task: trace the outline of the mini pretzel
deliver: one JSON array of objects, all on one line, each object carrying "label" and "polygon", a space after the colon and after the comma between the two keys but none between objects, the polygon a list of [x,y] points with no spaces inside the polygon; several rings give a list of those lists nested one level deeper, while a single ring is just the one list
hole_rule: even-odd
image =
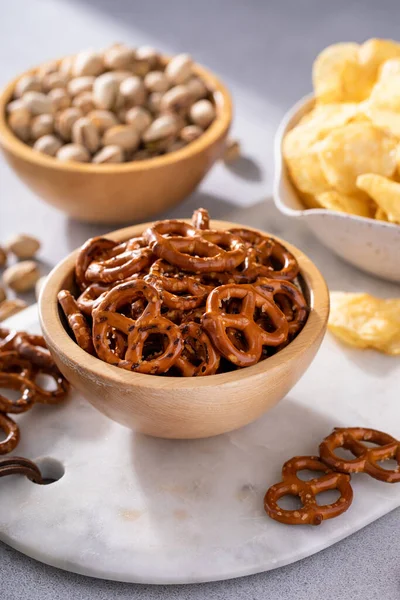
[{"label": "mini pretzel", "polygon": [[40,335],[34,335],[19,331],[14,340],[14,347],[19,353],[23,357],[35,365],[42,368],[49,369],[54,367],[54,362],[48,349],[47,348],[44,338]]},{"label": "mini pretzel", "polygon": [[86,270],[85,276],[88,281],[108,284],[124,280],[143,270],[151,264],[152,260],[152,254],[143,238],[133,238],[125,244],[120,244],[121,252],[116,253],[116,248],[114,248],[111,256],[101,260],[93,261]]},{"label": "mini pretzel", "polygon": [[0,388],[21,391],[21,397],[16,400],[9,399],[1,394],[0,395],[0,412],[4,412],[8,413],[17,414],[28,411],[33,406],[37,395],[35,386],[31,380],[15,373],[8,373],[0,372]]},{"label": "mini pretzel", "polygon": [[192,217],[192,224],[195,229],[206,230],[210,229],[209,228],[209,220],[210,222],[209,214],[207,210],[202,208],[198,208],[200,209],[195,210]]},{"label": "mini pretzel", "polygon": [[[183,339],[183,350],[179,357],[175,360],[175,365],[184,377],[203,376],[215,374],[218,369],[220,361],[219,355],[215,350],[208,335],[199,324],[192,322],[181,324],[180,328]],[[194,364],[200,360],[200,364]]]},{"label": "mini pretzel", "polygon": [[243,269],[237,276],[237,280],[239,283],[241,278],[245,279],[249,282],[258,277],[267,277],[275,279],[290,280],[295,279],[299,272],[299,267],[296,258],[281,244],[273,238],[264,236],[256,231],[240,228],[235,228],[230,230],[233,233],[240,236],[247,244],[248,250]]},{"label": "mini pretzel", "polygon": [[19,442],[20,437],[20,433],[18,425],[8,416],[0,411],[0,428],[4,433],[7,437],[2,441],[0,441],[0,455],[9,453],[15,449]]},{"label": "mini pretzel", "polygon": [[[286,318],[276,304],[272,302],[250,285],[229,284],[214,289],[208,296],[205,313],[202,320],[203,325],[209,334],[215,346],[223,356],[236,365],[242,367],[249,366],[255,364],[260,360],[263,345],[277,346],[283,343],[288,337],[288,324]],[[270,320],[274,328],[272,332],[264,330],[254,320],[254,315],[256,308],[260,309]],[[226,313],[223,307],[223,301],[234,298],[242,301],[241,314],[232,314]],[[227,332],[228,327],[240,331],[246,341],[248,348],[244,350],[236,346],[232,338]]]},{"label": "mini pretzel", "polygon": [[14,350],[8,351],[0,352],[0,371],[6,373],[15,373],[32,380],[33,374],[33,365],[28,359],[22,358],[18,352]]},{"label": "mini pretzel", "polygon": [[116,242],[105,238],[97,237],[89,239],[80,249],[76,260],[75,269],[76,282],[82,291],[91,284],[86,278],[86,272],[90,264],[95,260],[104,256],[118,245]]},{"label": "mini pretzel", "polygon": [[12,350],[14,349],[14,341],[17,334],[18,333],[14,330],[10,330],[5,328],[0,328],[0,352]]},{"label": "mini pretzel", "polygon": [[[366,473],[378,480],[390,483],[400,482],[400,442],[388,434],[374,429],[358,428],[335,428],[333,432],[323,440],[319,448],[321,459],[332,468],[345,473]],[[336,456],[334,451],[341,447],[349,450],[355,455],[354,459],[347,460]],[[398,465],[396,469],[392,470],[385,469],[377,463],[394,458]],[[379,447],[369,447],[361,442],[368,441],[379,445]]]},{"label": "mini pretzel", "polygon": [[77,305],[81,312],[87,316],[91,316],[93,310],[98,303],[99,299],[101,295],[109,290],[110,286],[97,283],[92,283],[84,290],[76,300]]},{"label": "mini pretzel", "polygon": [[[24,475],[33,482],[39,484],[43,484],[43,480],[39,469],[35,463],[25,458],[12,456],[13,457],[0,458],[0,477],[11,475]],[[1,445],[0,447],[0,455],[1,453]]]},{"label": "mini pretzel", "polygon": [[[282,481],[269,488],[264,499],[264,509],[271,518],[282,523],[295,525],[304,524],[319,525],[322,521],[336,517],[346,511],[352,503],[353,493],[350,483],[350,476],[334,472],[317,457],[309,456],[295,457],[286,462],[282,469]],[[316,495],[322,492],[334,489],[340,490],[340,498],[332,504],[321,506],[317,504]],[[278,500],[287,495],[298,496],[304,506],[294,510],[284,510],[278,504]],[[325,473],[319,478],[315,478],[308,481],[303,481],[297,477],[297,473],[305,469]]]},{"label": "mini pretzel", "polygon": [[71,293],[67,290],[61,290],[58,294],[58,300],[68,321],[69,325],[73,332],[76,340],[79,346],[88,353],[93,354],[94,350],[90,328],[84,316],[77,305],[77,304]]},{"label": "mini pretzel", "polygon": [[196,273],[228,271],[238,266],[244,259],[246,255],[246,249],[240,237],[229,232],[208,230],[200,231],[183,222],[170,220],[172,221],[162,221],[147,229],[144,235],[149,244],[151,249],[157,256],[182,269]]},{"label": "mini pretzel", "polygon": [[[69,390],[69,383],[62,375],[54,365],[52,368],[37,368],[32,384],[36,391],[36,396],[35,401],[44,404],[57,404],[64,399]],[[35,380],[38,374],[42,374],[50,376],[56,384],[56,388],[53,390],[47,390],[40,386]]]},{"label": "mini pretzel", "polygon": [[[196,308],[204,303],[207,296],[214,286],[207,286],[200,283],[193,277],[183,274],[175,267],[160,259],[151,266],[149,273],[144,279],[153,285],[160,292],[164,305],[170,309],[189,310]],[[179,292],[184,295],[177,295]]]},{"label": "mini pretzel", "polygon": [[283,281],[265,278],[259,278],[253,284],[256,290],[278,306],[285,315],[289,323],[289,331],[291,336],[295,335],[304,325],[308,317],[309,309],[306,301],[303,295],[297,287],[292,283],[288,281]]},{"label": "mini pretzel", "polygon": [[[93,313],[93,335],[96,352],[101,359],[111,364],[130,370],[146,373],[159,373],[166,372],[172,365],[182,350],[182,338],[178,327],[160,314],[161,308],[161,299],[156,289],[145,281],[138,279],[121,284],[110,290],[104,297]],[[143,359],[143,353],[145,344],[150,334],[159,334],[166,337],[168,342],[162,350],[161,354],[150,359]],[[120,357],[110,348],[106,342],[107,337],[110,333],[110,329],[123,333],[127,338],[127,347],[125,358]],[[118,309],[143,297],[147,304],[141,316],[136,321],[122,314],[118,313]]]}]

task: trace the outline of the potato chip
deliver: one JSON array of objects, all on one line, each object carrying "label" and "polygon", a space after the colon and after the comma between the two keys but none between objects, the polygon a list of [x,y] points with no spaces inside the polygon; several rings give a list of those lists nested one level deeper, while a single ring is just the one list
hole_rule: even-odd
[{"label": "potato chip", "polygon": [[308,209],[321,208],[321,204],[318,201],[316,197],[310,194],[304,193],[300,191],[298,191],[298,195],[301,200],[304,207]]},{"label": "potato chip", "polygon": [[359,197],[342,194],[336,191],[327,191],[317,196],[317,200],[320,204],[323,207],[330,210],[351,214],[364,217],[371,217],[373,214],[371,203],[367,196],[361,195]]},{"label": "potato chip", "polygon": [[292,181],[299,190],[307,194],[315,195],[329,189],[329,185],[325,177],[320,164],[318,153],[318,130],[305,126],[298,126],[286,134],[283,144],[283,153]]},{"label": "potato chip", "polygon": [[383,130],[383,131],[400,139],[400,113],[397,113],[391,110],[377,108],[367,102],[366,101],[360,109],[369,120],[377,127]]},{"label": "potato chip", "polygon": [[338,43],[330,46],[324,49],[318,56],[314,62],[312,75],[315,94],[318,102],[322,103],[349,102],[356,102],[361,101],[368,96],[373,82],[365,74],[362,67],[359,62],[359,45],[355,43]]},{"label": "potato chip", "polygon": [[375,173],[389,177],[393,174],[396,168],[396,148],[397,142],[394,137],[386,135],[383,131],[366,122],[351,123],[330,132],[323,141],[319,142],[319,158],[326,178],[333,188],[344,194],[353,195],[357,193],[356,181],[358,176],[364,173]]},{"label": "potato chip", "polygon": [[381,208],[379,206],[376,210],[374,217],[377,220],[388,222],[388,217],[387,213]]},{"label": "potato chip", "polygon": [[377,78],[380,66],[386,61],[393,58],[400,57],[400,45],[392,40],[378,39],[373,38],[366,41],[359,48],[358,55],[360,64],[365,70],[369,74],[370,78],[375,79]]},{"label": "potato chip", "polygon": [[330,331],[346,344],[360,348],[372,348],[391,355],[400,355],[400,298],[387,300],[374,297],[368,294],[360,293],[331,292],[331,307],[328,325]]},{"label": "potato chip", "polygon": [[368,102],[369,105],[377,109],[390,110],[396,112],[400,111],[400,74],[391,75],[379,80],[374,86],[371,92]]},{"label": "potato chip", "polygon": [[357,179],[357,187],[365,191],[387,215],[388,220],[391,222],[400,224],[400,183],[395,182],[379,175],[369,173],[359,176]]},{"label": "potato chip", "polygon": [[385,61],[379,68],[378,76],[378,80],[382,80],[388,77],[395,75],[400,75],[400,58],[394,58]]},{"label": "potato chip", "polygon": [[301,119],[298,125],[307,125],[314,128],[318,131],[318,139],[322,139],[324,137],[333,129],[344,125],[356,117],[359,111],[359,105],[356,103],[332,103],[334,104],[318,105]]}]

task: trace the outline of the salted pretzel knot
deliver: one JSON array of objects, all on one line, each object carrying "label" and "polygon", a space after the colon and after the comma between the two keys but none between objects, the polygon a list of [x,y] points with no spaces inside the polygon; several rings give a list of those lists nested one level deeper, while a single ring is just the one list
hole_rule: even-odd
[{"label": "salted pretzel knot", "polygon": [[[161,300],[159,294],[155,288],[141,279],[138,279],[117,285],[106,294],[93,312],[93,338],[98,357],[115,366],[143,373],[159,374],[167,371],[173,364],[178,355],[182,352],[182,338],[179,327],[161,315]],[[127,339],[127,345],[125,357],[118,356],[108,345],[107,338],[113,330],[123,334]],[[135,320],[118,312],[119,309],[142,298],[148,303],[139,318]],[[156,355],[148,358],[144,358],[144,350],[147,340],[152,335],[159,335],[163,340],[161,349]]]},{"label": "salted pretzel knot", "polygon": [[[243,367],[255,364],[259,361],[262,353],[263,346],[278,346],[286,341],[288,337],[288,323],[284,315],[277,305],[261,294],[251,285],[228,284],[214,289],[207,298],[206,310],[202,318],[202,324],[210,336],[214,345],[225,358],[238,366]],[[228,329],[239,330],[246,341],[247,349],[236,346],[233,339],[228,333]],[[223,305],[223,301],[232,301],[233,298],[241,301],[240,313],[229,314]],[[254,317],[256,309],[259,309],[272,326],[272,330],[266,330],[256,323]]]},{"label": "salted pretzel knot", "polygon": [[198,208],[200,209],[195,210],[192,217],[192,224],[195,229],[205,230],[209,229],[209,220],[210,222],[209,214],[207,210],[203,208]]},{"label": "salted pretzel knot", "polygon": [[[332,468],[345,473],[366,473],[378,480],[390,483],[400,482],[400,442],[388,434],[377,430],[364,428],[335,428],[333,432],[323,440],[319,448],[321,460]],[[350,451],[355,455],[354,459],[347,460],[339,457],[335,454],[335,450],[342,447]],[[383,468],[377,463],[394,458],[398,465],[393,471]],[[378,444],[378,447],[370,447],[363,443],[367,441]]]},{"label": "salted pretzel knot", "polygon": [[[352,503],[353,493],[350,483],[350,476],[333,471],[317,457],[311,456],[293,457],[285,463],[282,469],[282,481],[269,488],[264,499],[264,509],[271,518],[284,524],[304,524],[319,525],[322,521],[336,517],[346,511]],[[341,495],[339,499],[330,505],[317,505],[316,495],[324,491],[338,489]],[[298,496],[303,504],[301,508],[293,510],[285,510],[278,505],[278,500],[287,495]],[[297,473],[305,469],[324,473],[321,477],[305,481],[298,478]]]},{"label": "salted pretzel knot", "polygon": [[0,430],[2,430],[6,436],[5,439],[0,442],[0,455],[8,453],[15,449],[19,442],[20,437],[20,433],[18,425],[7,415],[1,412],[0,413]]},{"label": "salted pretzel knot", "polygon": [[171,221],[160,221],[145,231],[144,235],[152,251],[157,257],[162,258],[171,264],[190,272],[197,273],[228,271],[235,268],[245,259],[246,251],[244,243],[239,236],[226,231],[198,230],[183,221],[169,220]]}]

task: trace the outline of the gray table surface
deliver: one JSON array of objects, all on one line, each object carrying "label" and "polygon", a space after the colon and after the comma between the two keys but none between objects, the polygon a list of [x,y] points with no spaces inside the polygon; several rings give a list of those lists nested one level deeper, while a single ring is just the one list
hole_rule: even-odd
[{"label": "gray table surface", "polygon": [[[270,195],[273,170],[272,145],[273,135],[280,118],[290,105],[311,88],[310,67],[315,54],[329,43],[342,40],[361,41],[369,37],[399,37],[400,6],[396,0],[365,1],[355,0],[328,2],[324,0],[220,0],[195,2],[187,0],[113,0],[13,0],[2,7],[0,22],[0,85],[29,66],[88,47],[101,48],[115,41],[125,41],[135,45],[147,43],[170,52],[188,51],[223,77],[234,95],[236,112],[233,134],[241,140],[244,157],[230,169],[218,164],[199,189],[179,208],[166,216],[188,216],[193,208],[202,205],[211,210],[214,217],[225,218],[255,225],[258,221],[267,227],[270,221],[279,226],[279,234],[285,237],[285,223],[270,206],[267,223],[262,201]],[[400,510],[396,510],[335,546],[300,562],[265,574],[224,582],[187,586],[143,586],[96,580],[61,571],[35,561],[0,543],[0,597],[5,600],[27,600],[135,598],[217,598],[330,599],[398,600],[400,596]],[[35,199],[0,158],[0,241],[16,232],[30,232],[44,241],[41,258],[43,273],[91,235],[106,232],[112,225],[101,227],[77,223]],[[312,257],[316,260],[328,260],[326,251],[317,244]]]}]

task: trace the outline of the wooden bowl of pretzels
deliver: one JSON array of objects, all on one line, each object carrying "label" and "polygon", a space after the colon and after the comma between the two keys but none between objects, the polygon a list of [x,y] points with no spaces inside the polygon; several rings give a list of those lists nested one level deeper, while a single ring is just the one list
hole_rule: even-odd
[{"label": "wooden bowl of pretzels", "polygon": [[298,249],[270,235],[228,222],[210,221],[207,211],[198,209],[191,220],[162,221],[133,226],[90,240],[60,263],[48,276],[39,300],[40,316],[44,337],[60,371],[93,406],[112,419],[139,432],[157,437],[181,439],[203,438],[234,430],[253,421],[283,398],[308,368],[320,345],[326,329],[329,310],[329,296],[325,281],[313,263]]}]

